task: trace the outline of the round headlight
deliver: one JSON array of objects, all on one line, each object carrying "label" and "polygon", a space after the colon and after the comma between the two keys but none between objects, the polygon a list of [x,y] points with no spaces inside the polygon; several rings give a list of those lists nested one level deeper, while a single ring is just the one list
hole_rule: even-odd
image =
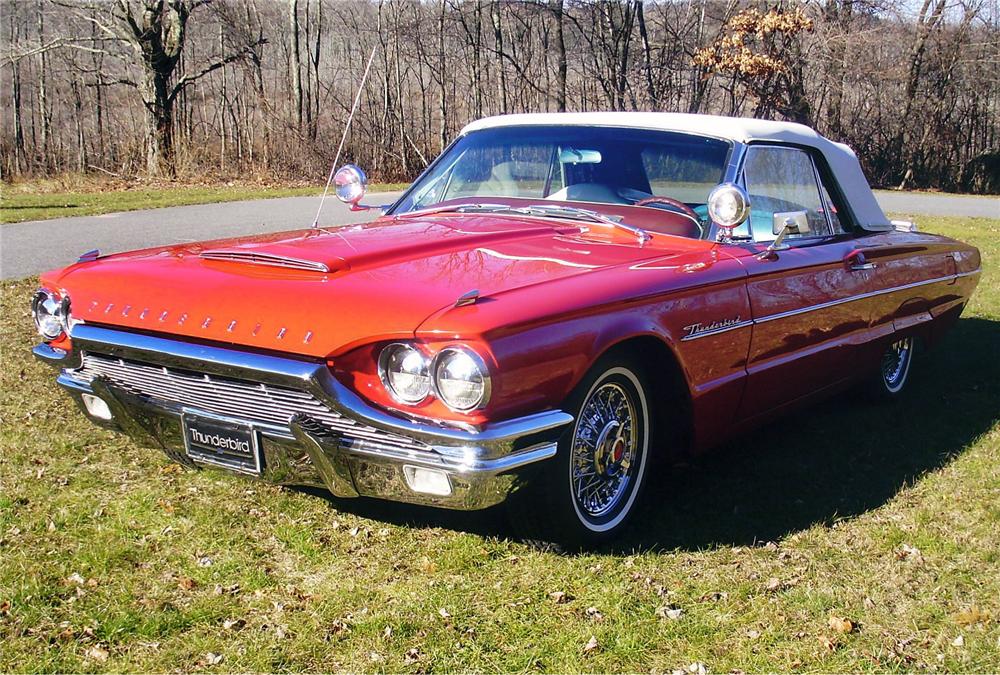
[{"label": "round headlight", "polygon": [[469,350],[458,347],[444,349],[437,357],[435,363],[435,385],[438,396],[448,407],[456,411],[465,412],[484,405],[488,400],[490,392],[490,378],[487,368],[480,357]]},{"label": "round headlight", "polygon": [[738,185],[731,183],[724,183],[714,188],[708,197],[708,212],[711,219],[720,227],[728,229],[735,228],[744,222],[750,216],[750,200],[746,192]]},{"label": "round headlight", "polygon": [[57,338],[66,331],[68,319],[68,299],[64,300],[48,289],[39,289],[33,297],[31,306],[35,324],[38,331],[44,338],[52,340]]},{"label": "round headlight", "polygon": [[384,347],[379,358],[379,375],[388,392],[397,400],[406,404],[415,404],[421,402],[429,395],[431,388],[430,363],[424,354],[412,346],[398,343]]}]

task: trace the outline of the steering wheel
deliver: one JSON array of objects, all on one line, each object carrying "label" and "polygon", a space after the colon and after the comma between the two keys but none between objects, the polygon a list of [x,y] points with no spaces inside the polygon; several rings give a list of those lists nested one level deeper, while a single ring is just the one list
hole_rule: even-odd
[{"label": "steering wheel", "polygon": [[660,203],[675,207],[680,210],[683,214],[692,218],[695,222],[700,224],[700,220],[697,213],[688,205],[676,199],[664,196],[653,196],[641,199],[633,203],[633,206],[645,206],[656,203]]}]

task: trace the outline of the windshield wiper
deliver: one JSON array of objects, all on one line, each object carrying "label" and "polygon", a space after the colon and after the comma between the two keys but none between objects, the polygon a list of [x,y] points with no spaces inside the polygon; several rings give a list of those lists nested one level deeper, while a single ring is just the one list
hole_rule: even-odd
[{"label": "windshield wiper", "polygon": [[469,212],[510,213],[540,217],[560,218],[600,223],[623,229],[635,235],[640,245],[644,244],[652,238],[650,234],[643,229],[623,223],[621,217],[609,217],[595,211],[579,208],[559,205],[535,204],[520,207],[491,203],[469,203],[465,204],[457,204],[399,214],[399,216],[412,216],[448,212],[464,213]]}]

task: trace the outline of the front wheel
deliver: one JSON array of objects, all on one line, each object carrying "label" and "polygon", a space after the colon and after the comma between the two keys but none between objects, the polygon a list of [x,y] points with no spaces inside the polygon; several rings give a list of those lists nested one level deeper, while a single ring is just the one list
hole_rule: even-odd
[{"label": "front wheel", "polygon": [[577,389],[570,401],[576,420],[560,441],[556,457],[548,462],[530,484],[512,496],[508,504],[512,525],[528,540],[574,548],[592,546],[611,539],[621,532],[635,509],[648,472],[651,433],[650,404],[647,387],[640,371],[625,360],[617,360],[596,367]]}]

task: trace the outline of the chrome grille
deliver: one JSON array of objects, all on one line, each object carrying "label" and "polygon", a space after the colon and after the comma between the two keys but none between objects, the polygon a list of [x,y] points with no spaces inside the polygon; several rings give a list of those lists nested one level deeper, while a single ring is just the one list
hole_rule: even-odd
[{"label": "chrome grille", "polygon": [[413,439],[379,430],[345,417],[324,404],[307,391],[255,382],[221,377],[85,352],[80,368],[72,372],[74,379],[87,382],[98,376],[103,376],[132,394],[167,401],[207,412],[279,428],[289,434],[289,421],[294,414],[300,413],[313,418],[334,434],[340,436],[345,444],[361,443],[367,447],[414,451],[430,451],[429,446]]}]

